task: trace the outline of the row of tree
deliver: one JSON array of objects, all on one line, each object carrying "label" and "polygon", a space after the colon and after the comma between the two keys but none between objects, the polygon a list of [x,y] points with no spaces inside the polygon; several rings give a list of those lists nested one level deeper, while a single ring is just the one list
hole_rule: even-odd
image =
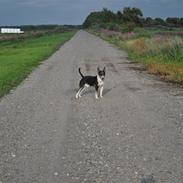
[{"label": "row of tree", "polygon": [[95,12],[90,13],[90,14],[86,19],[83,24],[83,27],[86,28],[93,26],[99,25],[107,23],[127,24],[131,23],[132,24],[136,26],[154,26],[159,25],[164,26],[183,27],[183,18],[171,17],[170,17],[165,20],[161,18],[154,18],[154,19],[150,17],[144,18],[143,15],[143,11],[138,8],[132,7],[125,7],[122,11],[118,11],[117,13],[112,12],[112,11],[105,8],[101,11]]},{"label": "row of tree", "polygon": [[148,17],[142,20],[143,21],[143,25],[149,26],[154,25],[170,26],[171,27],[183,27],[183,18],[171,17],[169,17],[165,20],[161,18],[157,18],[153,19],[150,17]]}]

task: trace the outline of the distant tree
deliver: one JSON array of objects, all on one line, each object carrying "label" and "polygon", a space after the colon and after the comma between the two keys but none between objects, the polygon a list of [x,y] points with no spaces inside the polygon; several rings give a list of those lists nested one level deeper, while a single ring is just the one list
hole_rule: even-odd
[{"label": "distant tree", "polygon": [[86,19],[83,24],[83,27],[86,28],[93,26],[93,25],[101,23],[101,17],[100,19],[101,15],[101,12],[94,12],[90,13],[90,14]]},{"label": "distant tree", "polygon": [[140,17],[140,25],[143,26],[147,23],[144,22],[146,22],[146,18],[142,17],[141,19]]},{"label": "distant tree", "polygon": [[154,20],[154,24],[157,25],[166,25],[166,22],[161,18],[155,18]]},{"label": "distant tree", "polygon": [[170,25],[171,26],[176,26],[181,24],[181,19],[180,19],[176,17],[169,17],[166,19],[166,23]]},{"label": "distant tree", "polygon": [[165,20],[161,18],[156,18],[154,19],[150,17],[144,18],[141,9],[134,7],[126,7],[121,11],[117,11],[117,13],[116,13],[104,7],[102,11],[94,12],[90,13],[84,22],[83,25],[84,28],[92,27],[97,28],[104,28],[117,31],[120,30],[127,28],[127,30],[131,30],[135,27],[140,26],[153,26],[160,25],[167,26],[165,25],[172,26],[183,26],[183,18],[169,17]]},{"label": "distant tree", "polygon": [[180,25],[183,26],[183,17],[181,18],[180,19]]},{"label": "distant tree", "polygon": [[121,11],[118,11],[117,14],[117,18],[119,22],[122,22],[123,20],[123,15]]},{"label": "distant tree", "polygon": [[104,20],[104,22],[109,22],[116,21],[117,17],[116,14],[106,8],[103,8],[103,11],[101,12]]},{"label": "distant tree", "polygon": [[141,10],[138,8],[132,7],[134,8],[126,7],[123,9],[123,14],[122,12],[123,17],[123,21],[126,22],[133,22],[138,25],[141,24],[141,18],[143,18],[143,14]]},{"label": "distant tree", "polygon": [[85,28],[98,25],[105,23],[116,22],[117,20],[117,15],[111,11],[106,8],[102,9],[104,10],[98,12],[94,12],[90,13],[90,14],[86,19],[83,24],[84,29]]},{"label": "distant tree", "polygon": [[151,17],[147,17],[145,20],[145,25],[150,26],[153,24],[153,19]]}]

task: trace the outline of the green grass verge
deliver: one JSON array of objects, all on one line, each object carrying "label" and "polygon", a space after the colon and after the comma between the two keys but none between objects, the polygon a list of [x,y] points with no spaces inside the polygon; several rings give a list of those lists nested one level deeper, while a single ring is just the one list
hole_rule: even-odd
[{"label": "green grass verge", "polygon": [[28,38],[23,40],[11,41],[1,41],[0,44],[0,97],[1,97],[9,92],[12,88],[16,86],[33,71],[33,69],[37,67],[41,62],[42,61],[47,58],[52,54],[63,44],[71,38],[75,33],[74,31],[69,31],[71,32],[57,33],[53,33],[48,35],[40,36],[42,37]]}]

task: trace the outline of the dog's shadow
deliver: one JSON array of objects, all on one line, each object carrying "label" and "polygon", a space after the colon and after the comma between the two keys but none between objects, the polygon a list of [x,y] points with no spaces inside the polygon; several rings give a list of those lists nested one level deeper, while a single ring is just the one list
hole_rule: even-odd
[{"label": "dog's shadow", "polygon": [[103,90],[103,94],[104,96],[112,90],[112,89],[107,88]]},{"label": "dog's shadow", "polygon": [[[70,89],[65,92],[65,93],[67,96],[72,95],[77,95],[75,94],[79,91],[78,90],[77,88],[73,89]],[[84,91],[82,95],[85,95],[93,93],[94,95],[95,89],[94,88],[90,88],[88,89],[85,91]],[[103,96],[104,96],[112,90],[108,88],[107,88],[103,90]]]}]

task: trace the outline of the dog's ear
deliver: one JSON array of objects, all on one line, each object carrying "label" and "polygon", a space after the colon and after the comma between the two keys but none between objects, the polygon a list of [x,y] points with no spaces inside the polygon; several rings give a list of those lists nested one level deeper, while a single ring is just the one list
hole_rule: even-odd
[{"label": "dog's ear", "polygon": [[105,66],[103,70],[105,73],[106,69]]},{"label": "dog's ear", "polygon": [[97,67],[97,71],[99,74],[100,69],[101,68]]}]

